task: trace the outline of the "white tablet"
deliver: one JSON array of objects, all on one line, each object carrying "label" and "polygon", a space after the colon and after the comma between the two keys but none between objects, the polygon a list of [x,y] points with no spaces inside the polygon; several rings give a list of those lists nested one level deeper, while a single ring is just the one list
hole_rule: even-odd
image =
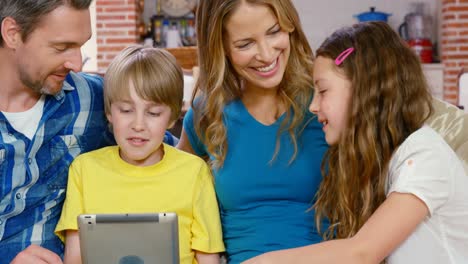
[{"label": "white tablet", "polygon": [[81,250],[82,262],[86,264],[170,264],[179,263],[178,221],[176,213],[146,213],[144,214],[87,214],[78,216],[78,224]]}]

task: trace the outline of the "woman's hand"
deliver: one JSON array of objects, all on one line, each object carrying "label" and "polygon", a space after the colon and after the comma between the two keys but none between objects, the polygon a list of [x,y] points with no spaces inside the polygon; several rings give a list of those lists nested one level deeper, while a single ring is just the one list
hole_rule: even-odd
[{"label": "woman's hand", "polygon": [[268,252],[257,256],[242,262],[242,264],[271,264],[275,262],[271,259],[272,252]]}]

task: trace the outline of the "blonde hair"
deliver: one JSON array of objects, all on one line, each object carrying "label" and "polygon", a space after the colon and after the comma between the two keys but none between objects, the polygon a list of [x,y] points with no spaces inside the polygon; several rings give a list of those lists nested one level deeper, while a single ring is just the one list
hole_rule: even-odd
[{"label": "blonde hair", "polygon": [[419,59],[415,54],[385,22],[370,22],[358,24],[338,30],[329,37],[325,41],[317,51],[317,55],[335,60],[340,53],[353,46],[354,50],[338,68],[352,83],[352,97],[348,111],[349,115],[346,127],[337,145],[331,146],[326,155],[322,164],[322,171],[324,178],[319,188],[315,205],[317,225],[320,229],[321,218],[328,218],[331,224],[324,234],[325,238],[346,238],[354,236],[386,198],[385,187],[390,159],[400,144],[412,133],[421,127],[432,111],[431,98]]},{"label": "blonde hair", "polygon": [[105,76],[104,95],[105,112],[109,115],[112,102],[124,99],[129,97],[129,84],[132,83],[137,93],[142,99],[169,106],[171,110],[171,121],[176,121],[179,117],[181,112],[183,96],[183,74],[181,69],[173,55],[162,49],[141,46],[137,45],[128,47],[118,54],[110,64]]},{"label": "blonde hair", "polygon": [[[284,131],[288,131],[295,150],[291,161],[295,158],[297,151],[297,137],[304,124],[306,109],[312,95],[312,78],[313,54],[301,26],[298,14],[290,0],[204,0],[199,2],[196,19],[198,44],[198,54],[200,69],[200,75],[195,86],[195,91],[192,106],[194,110],[194,120],[195,130],[206,146],[209,152],[214,158],[210,165],[215,168],[222,167],[228,149],[226,137],[226,128],[223,122],[223,110],[226,104],[241,97],[241,80],[227,57],[224,44],[225,38],[225,24],[233,12],[243,3],[267,6],[274,12],[282,29],[289,32],[291,50],[283,79],[279,86],[279,94],[286,107],[286,114],[278,132],[278,135]],[[274,158],[279,150],[279,144],[277,140],[275,153],[272,158]]]}]

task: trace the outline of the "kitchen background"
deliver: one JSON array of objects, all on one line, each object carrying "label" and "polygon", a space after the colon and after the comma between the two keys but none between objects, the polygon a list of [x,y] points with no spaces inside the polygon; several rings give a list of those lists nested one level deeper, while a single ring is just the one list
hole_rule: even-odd
[{"label": "kitchen background", "polygon": [[[460,98],[464,93],[459,91],[457,80],[462,69],[468,66],[468,0],[416,0],[425,4],[424,11],[432,20],[432,25],[429,31],[433,48],[434,61],[441,63],[424,63],[425,72],[435,96],[457,105],[468,105],[468,99]],[[138,30],[143,23],[147,29],[151,29],[151,18],[156,12],[158,0],[96,0],[92,6],[93,27],[94,36],[83,48],[85,64],[84,71],[104,73],[108,65],[113,58],[122,48],[135,43],[144,43]],[[369,11],[371,7],[375,7],[375,11],[390,14],[387,21],[396,31],[405,20],[405,16],[411,12],[412,3],[417,1],[404,0],[292,0],[298,10],[304,29],[313,49],[317,48],[324,39],[337,28],[359,22],[355,16]]]}]

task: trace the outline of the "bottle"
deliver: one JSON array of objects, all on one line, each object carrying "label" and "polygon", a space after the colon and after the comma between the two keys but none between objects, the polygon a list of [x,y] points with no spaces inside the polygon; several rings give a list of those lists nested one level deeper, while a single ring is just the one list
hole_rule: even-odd
[{"label": "bottle", "polygon": [[162,38],[162,45],[163,47],[167,47],[167,34],[169,30],[169,20],[167,19],[163,19],[162,26],[162,32],[161,30]]},{"label": "bottle", "polygon": [[186,38],[190,46],[191,45],[196,45],[196,35],[194,26],[194,22],[191,18],[190,20],[189,18],[186,33]]},{"label": "bottle", "polygon": [[153,32],[154,46],[156,47],[160,47],[162,46],[162,42],[161,25],[161,20],[157,19],[155,19],[153,25],[154,25]]},{"label": "bottle", "polygon": [[182,46],[182,43],[179,31],[177,27],[177,25],[174,21],[171,26],[169,30],[167,32],[166,44],[166,48],[174,48]]},{"label": "bottle", "polygon": [[182,40],[182,44],[185,46],[189,44],[187,44],[186,33],[187,28],[186,24],[186,20],[185,19],[181,19],[183,20],[180,20],[179,28],[180,34]]}]

